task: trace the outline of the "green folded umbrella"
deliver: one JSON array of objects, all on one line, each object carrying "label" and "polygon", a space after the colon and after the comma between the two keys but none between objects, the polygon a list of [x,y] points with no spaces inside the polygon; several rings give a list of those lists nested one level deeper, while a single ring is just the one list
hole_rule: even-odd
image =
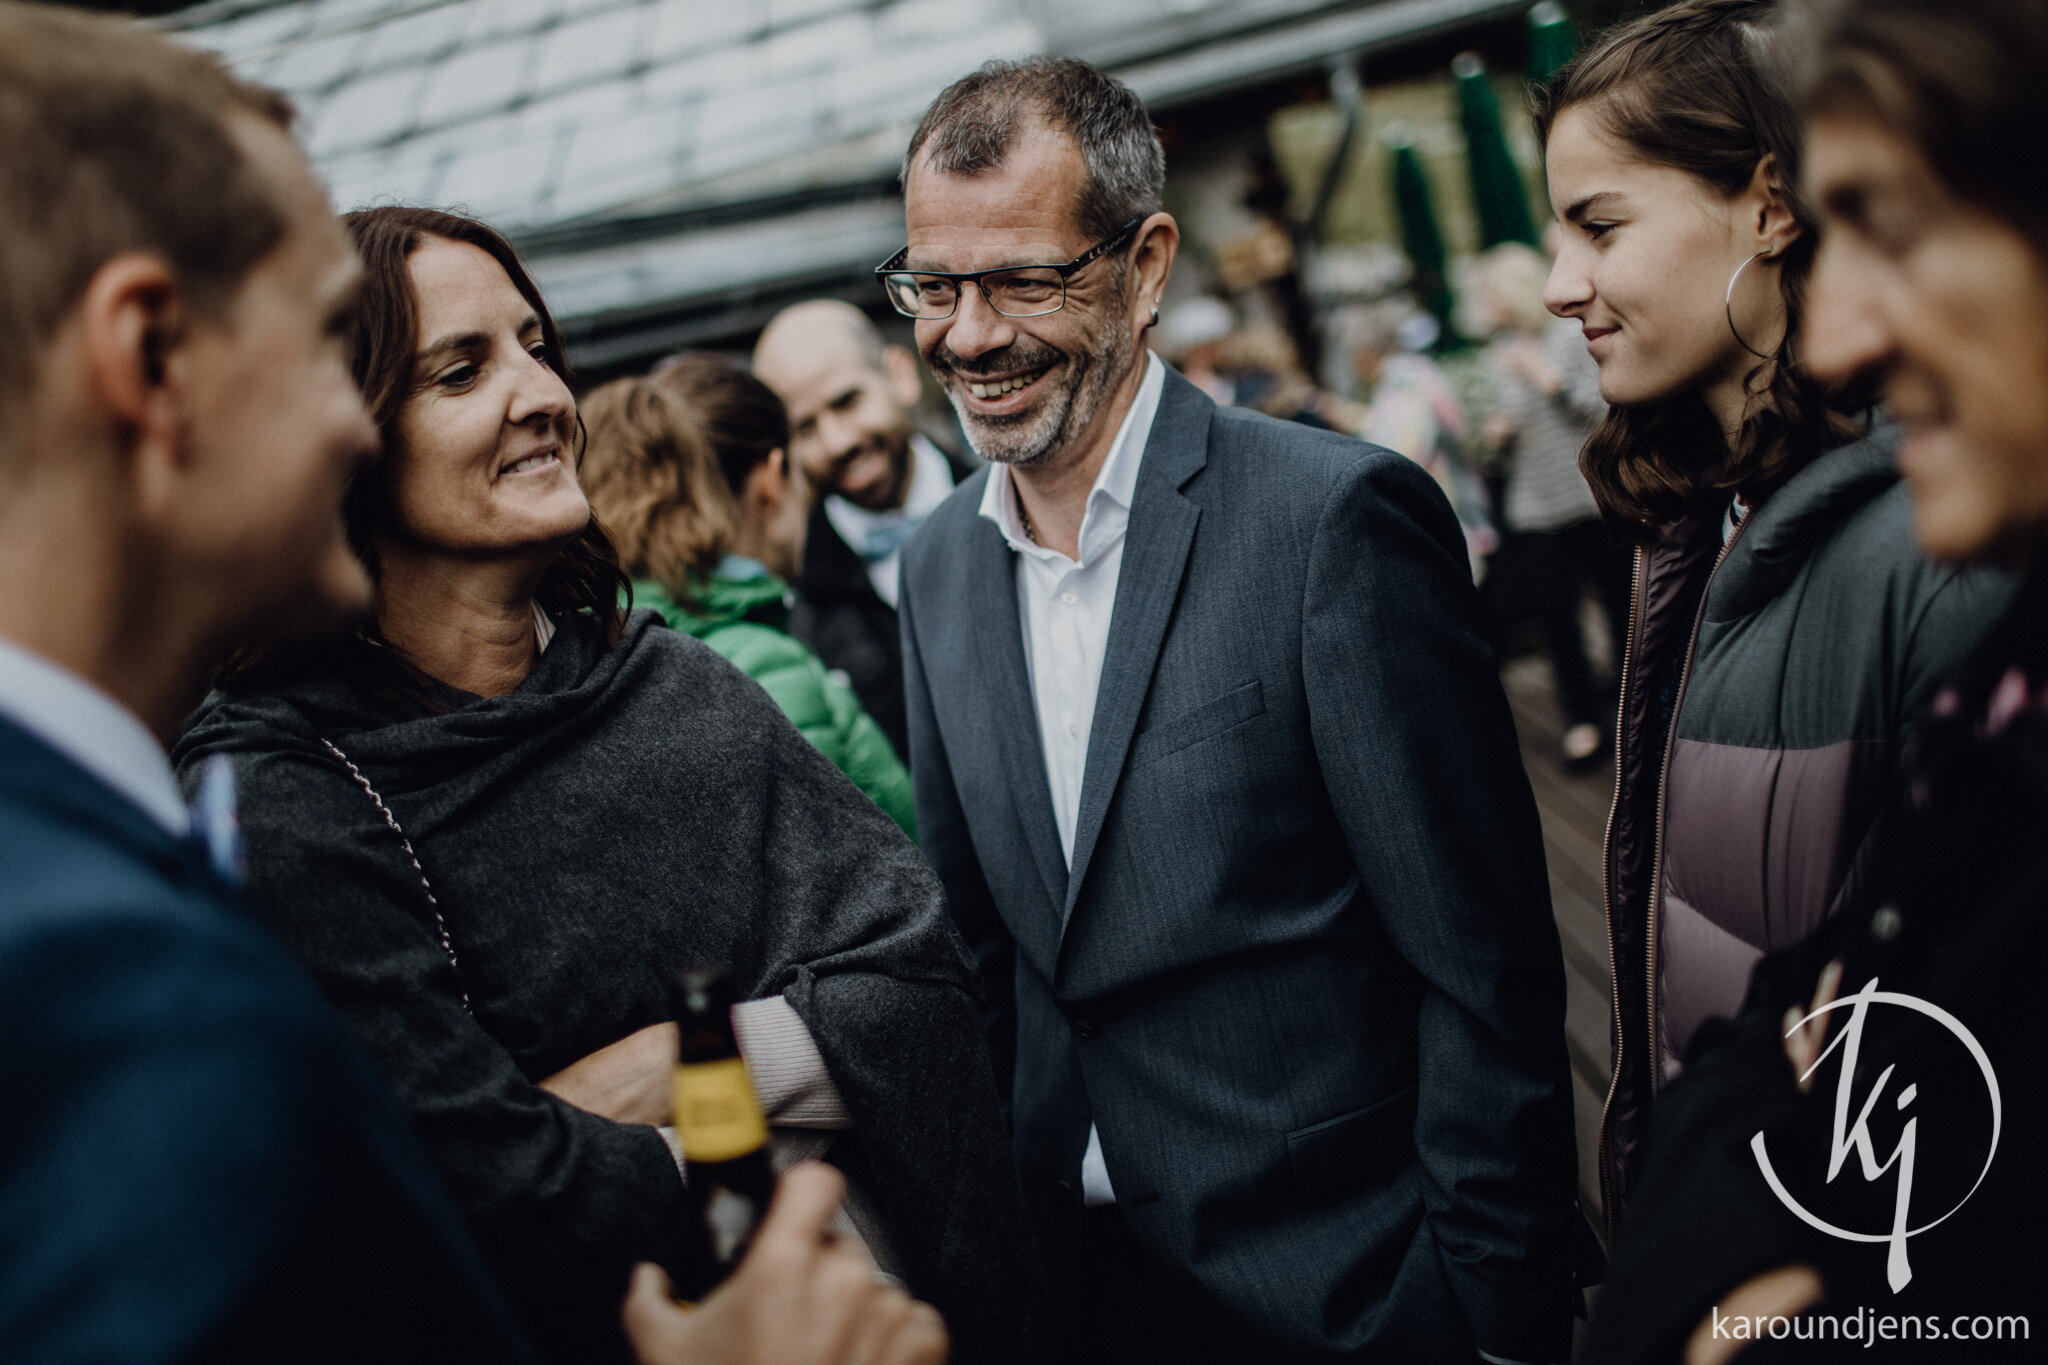
[{"label": "green folded umbrella", "polygon": [[1562,5],[1555,0],[1541,0],[1528,11],[1530,37],[1529,79],[1536,84],[1543,85],[1575,54],[1576,41],[1571,23]]},{"label": "green folded umbrella", "polygon": [[1412,144],[1403,140],[1392,145],[1393,189],[1403,248],[1414,270],[1410,287],[1418,302],[1438,319],[1447,339],[1455,335],[1451,324],[1452,300],[1447,281],[1445,249],[1426,175]]},{"label": "green folded umbrella", "polygon": [[1466,52],[1452,62],[1458,90],[1460,122],[1467,142],[1467,161],[1475,210],[1479,221],[1482,249],[1511,241],[1535,245],[1538,241],[1526,188],[1506,143],[1496,94],[1478,55]]}]

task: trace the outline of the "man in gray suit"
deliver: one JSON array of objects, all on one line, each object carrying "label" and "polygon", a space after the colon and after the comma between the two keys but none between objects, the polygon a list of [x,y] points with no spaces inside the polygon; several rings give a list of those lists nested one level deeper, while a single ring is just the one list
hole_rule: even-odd
[{"label": "man in gray suit", "polygon": [[1179,240],[1161,205],[1164,157],[1143,106],[1124,86],[1075,60],[990,64],[949,88],[925,114],[905,161],[908,246],[877,272],[989,468],[970,477],[909,543],[900,609],[918,826],[987,977],[998,1069],[1008,1081],[1018,1156],[1075,1361],[1552,1361],[1565,1358],[1573,1160],[1561,966],[1534,809],[1451,511],[1428,476],[1398,454],[1215,404],[1143,349]]}]

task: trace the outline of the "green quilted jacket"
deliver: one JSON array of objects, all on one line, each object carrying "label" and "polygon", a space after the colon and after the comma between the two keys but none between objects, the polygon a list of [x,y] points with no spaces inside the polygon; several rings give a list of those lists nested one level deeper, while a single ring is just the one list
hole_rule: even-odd
[{"label": "green quilted jacket", "polygon": [[700,639],[756,681],[805,737],[915,840],[912,786],[906,769],[880,728],[862,708],[847,680],[828,671],[813,650],[787,633],[789,587],[782,579],[763,572],[751,577],[715,575],[704,584],[693,610],[679,604],[667,590],[647,579],[633,583],[634,605],[656,610],[672,628]]}]

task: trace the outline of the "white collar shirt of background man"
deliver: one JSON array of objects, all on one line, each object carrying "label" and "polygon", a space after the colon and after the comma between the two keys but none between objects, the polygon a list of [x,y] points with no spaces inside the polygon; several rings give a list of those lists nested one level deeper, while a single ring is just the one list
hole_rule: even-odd
[{"label": "white collar shirt of background man", "polygon": [[951,468],[937,446],[921,433],[909,437],[912,469],[903,507],[880,512],[865,509],[833,493],[823,500],[827,519],[842,540],[866,561],[870,582],[876,593],[892,609],[897,605],[902,545],[955,488]]}]

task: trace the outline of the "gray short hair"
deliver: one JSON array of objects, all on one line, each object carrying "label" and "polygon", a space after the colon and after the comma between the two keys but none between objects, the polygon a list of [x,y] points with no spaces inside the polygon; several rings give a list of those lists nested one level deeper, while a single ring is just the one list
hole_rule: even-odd
[{"label": "gray short hair", "polygon": [[927,109],[908,146],[901,173],[906,188],[911,168],[923,153],[935,172],[969,176],[1002,166],[1011,147],[1034,119],[1067,132],[1076,142],[1089,175],[1076,189],[1075,217],[1085,236],[1107,237],[1131,220],[1160,211],[1165,174],[1164,151],[1143,103],[1123,82],[1076,58],[1042,56],[1020,61],[993,60],[945,89]]}]

